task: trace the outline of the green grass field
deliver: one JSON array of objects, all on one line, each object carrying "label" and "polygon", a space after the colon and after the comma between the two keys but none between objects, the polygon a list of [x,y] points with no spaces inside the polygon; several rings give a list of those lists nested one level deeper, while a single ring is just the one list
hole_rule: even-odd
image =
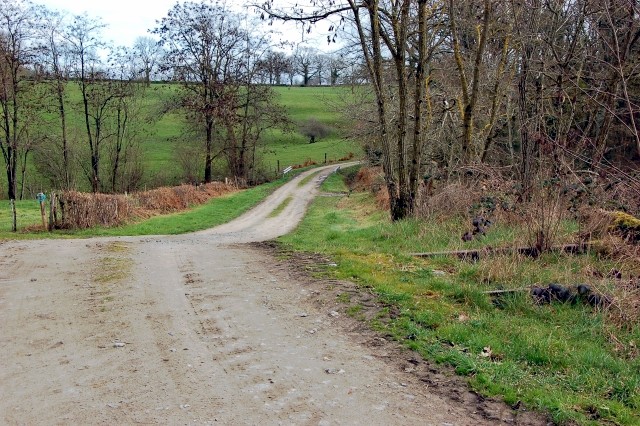
[{"label": "green grass field", "polygon": [[[349,89],[340,87],[296,87],[275,87],[277,101],[286,107],[293,124],[291,132],[284,133],[278,130],[272,130],[265,133],[257,154],[268,177],[275,177],[278,164],[282,170],[290,165],[296,165],[311,161],[322,163],[326,157],[329,162],[352,154],[359,155],[362,151],[356,143],[342,137],[344,122],[341,118],[340,110],[343,97],[347,94]],[[148,188],[160,185],[175,185],[184,182],[184,174],[176,157],[177,152],[203,146],[203,142],[195,139],[188,134],[183,112],[177,111],[163,113],[179,86],[157,83],[145,90],[141,103],[144,125],[139,137],[143,172],[142,188]],[[69,82],[67,92],[68,102],[69,138],[80,151],[86,151],[83,120],[78,85]],[[49,192],[52,188],[38,171],[33,155],[29,160],[29,165],[25,181],[25,199],[41,191]],[[311,145],[305,136],[300,133],[300,125],[310,118],[320,121],[331,129],[330,135]],[[80,163],[76,163],[79,190],[89,191],[88,180],[81,173]],[[57,130],[57,117],[47,114],[54,137]],[[220,179],[224,177],[222,164],[218,163],[214,168],[214,177]],[[6,183],[3,179],[0,183],[0,199],[6,197]],[[108,155],[105,151],[103,158],[104,163]]]},{"label": "green grass field", "polygon": [[[342,104],[342,99],[349,89],[338,87],[281,87],[274,87],[278,102],[286,107],[290,118],[294,124],[292,133],[275,130],[266,132],[259,153],[266,170],[275,172],[279,161],[281,170],[290,165],[301,164],[308,160],[323,163],[326,156],[329,161],[344,157],[350,153],[360,154],[361,150],[358,145],[343,138],[341,130],[346,123],[341,118],[339,110]],[[150,173],[164,173],[174,184],[179,180],[180,172],[176,167],[173,154],[186,142],[182,139],[184,124],[183,117],[179,112],[162,115],[154,125],[149,137],[142,143],[145,165]],[[307,138],[299,132],[299,126],[310,118],[314,118],[333,129],[330,135],[310,145]],[[151,112],[170,99],[171,93],[177,87],[164,84],[154,84],[148,91],[146,106]]]},{"label": "green grass field", "polygon": [[[285,133],[278,131],[268,132],[265,137],[265,144],[262,159],[268,170],[275,170],[279,161],[281,169],[291,165],[301,164],[309,160],[319,164],[324,162],[326,153],[327,161],[333,161],[346,156],[350,153],[357,155],[361,154],[361,149],[358,145],[346,140],[341,136],[343,127],[348,125],[341,117],[339,110],[342,105],[343,97],[348,94],[349,89],[341,87],[279,87],[275,88],[280,103],[286,107],[291,120],[295,123],[293,132]],[[326,125],[332,130],[328,136],[310,145],[308,139],[298,131],[298,127],[311,117]]]}]

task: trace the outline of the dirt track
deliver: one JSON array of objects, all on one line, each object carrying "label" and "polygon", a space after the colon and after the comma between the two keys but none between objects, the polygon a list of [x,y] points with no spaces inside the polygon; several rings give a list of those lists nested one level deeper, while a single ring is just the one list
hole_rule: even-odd
[{"label": "dirt track", "polygon": [[[317,190],[319,177],[299,188],[300,177],[278,190],[266,202],[239,219],[215,229],[179,237],[159,237],[10,242],[0,243],[0,423],[7,424],[332,424],[457,424],[538,423],[534,418],[515,416],[505,405],[484,402],[460,387],[431,393],[429,379],[402,365],[408,356],[389,342],[376,346],[365,343],[375,337],[351,332],[351,321],[328,304],[320,303],[322,287],[315,286],[262,250],[246,243],[270,239],[294,229]],[[277,218],[266,218],[288,196],[294,198]],[[415,360],[412,365],[427,366]]]}]

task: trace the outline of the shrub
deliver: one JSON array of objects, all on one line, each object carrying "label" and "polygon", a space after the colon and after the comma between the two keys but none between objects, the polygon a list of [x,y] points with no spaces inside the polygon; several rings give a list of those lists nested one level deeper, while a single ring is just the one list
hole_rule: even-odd
[{"label": "shrub", "polygon": [[73,191],[64,192],[58,197],[62,215],[62,221],[56,224],[56,228],[77,229],[84,229],[99,226],[107,227],[120,225],[134,219],[147,218],[155,215],[175,212],[187,209],[192,206],[203,204],[209,200],[239,190],[237,185],[215,182],[198,186],[184,185],[173,187],[165,187],[152,190],[124,195],[90,194]]},{"label": "shrub", "polygon": [[323,138],[327,136],[331,133],[332,129],[328,126],[324,124],[313,118],[311,118],[301,125],[300,132],[305,136],[309,138],[309,143],[315,143],[317,139]]}]

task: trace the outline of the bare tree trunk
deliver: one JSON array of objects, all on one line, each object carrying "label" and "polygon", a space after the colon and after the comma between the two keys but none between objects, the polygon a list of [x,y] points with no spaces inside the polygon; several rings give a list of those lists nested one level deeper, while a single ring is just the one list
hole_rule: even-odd
[{"label": "bare tree trunk", "polygon": [[226,140],[226,155],[228,160],[229,170],[233,175],[235,177],[241,177],[240,174],[241,164],[240,151],[238,145],[238,143],[233,124],[229,118],[225,118],[225,125],[227,129]]},{"label": "bare tree trunk", "polygon": [[21,167],[21,177],[20,200],[24,200],[24,193],[26,177],[28,155],[30,151],[29,149],[25,149],[25,150],[22,156]]},{"label": "bare tree trunk", "polygon": [[12,218],[12,232],[17,232],[17,215],[15,201],[15,197],[10,199],[11,210]]},{"label": "bare tree trunk", "polygon": [[206,147],[205,160],[204,179],[205,183],[210,183],[212,180],[212,158],[213,136],[213,120],[211,117],[207,117],[206,130]]},{"label": "bare tree trunk", "polygon": [[463,107],[462,110],[463,127],[462,150],[462,160],[465,164],[469,162],[474,158],[473,135],[473,124],[475,109],[479,91],[479,85],[480,69],[485,48],[491,13],[491,5],[490,0],[484,0],[484,9],[482,23],[482,30],[475,57],[471,86],[471,90],[469,93],[468,80],[466,74],[458,37],[454,5],[454,0],[450,0],[449,5],[449,12],[450,28],[453,41],[454,56],[459,75],[462,92]]},{"label": "bare tree trunk", "polygon": [[495,81],[491,98],[491,106],[489,123],[488,123],[485,142],[480,162],[485,163],[493,141],[493,132],[498,115],[497,112],[499,107],[498,102],[501,94],[500,83],[502,82],[506,65],[509,47],[509,35],[503,41],[503,47],[500,62],[496,72]]},{"label": "bare tree trunk", "polygon": [[99,153],[97,149],[97,136],[94,137],[91,129],[90,118],[89,102],[87,90],[86,72],[85,68],[84,57],[82,55],[80,59],[81,63],[81,82],[80,80],[81,87],[82,99],[84,111],[84,118],[88,144],[89,144],[91,159],[91,174],[90,179],[93,193],[98,193],[100,184],[99,175],[99,164],[100,162]]},{"label": "bare tree trunk", "polygon": [[396,141],[397,153],[398,192],[396,201],[391,213],[393,220],[399,220],[408,217],[413,209],[410,197],[410,192],[408,183],[407,154],[406,140],[407,136],[408,94],[408,82],[406,60],[407,58],[405,46],[407,38],[407,26],[402,24],[408,22],[409,8],[410,0],[405,0],[401,9],[401,16],[400,21],[393,23],[396,35],[395,44],[395,55],[394,59],[396,70],[398,85],[398,99],[399,103],[397,125]]},{"label": "bare tree trunk", "polygon": [[63,160],[63,183],[64,189],[72,189],[72,184],[68,140],[67,131],[66,114],[64,98],[65,83],[59,65],[58,53],[55,47],[54,41],[52,40],[50,45],[54,46],[52,54],[53,58],[53,69],[56,81],[56,96],[58,104],[58,114],[60,119],[61,129],[62,148]]},{"label": "bare tree trunk", "polygon": [[127,125],[127,112],[123,112],[123,108],[119,104],[116,114],[116,121],[115,150],[112,167],[111,186],[111,191],[115,193],[117,190],[118,173],[120,166],[122,150],[123,149],[125,133]]},{"label": "bare tree trunk", "polygon": [[382,149],[382,163],[386,186],[389,196],[392,219],[397,219],[393,214],[397,211],[396,207],[398,195],[396,178],[391,153],[387,119],[387,97],[385,91],[383,76],[383,66],[381,45],[380,22],[379,10],[378,6],[379,0],[372,0],[368,5],[369,18],[371,27],[371,47],[372,55],[368,55],[369,48],[367,44],[364,28],[360,20],[358,7],[352,2],[363,52],[365,53],[375,92]]},{"label": "bare tree trunk", "polygon": [[591,161],[592,165],[595,166],[599,165],[602,161],[606,153],[607,147],[607,143],[610,130],[613,123],[615,104],[616,102],[617,82],[614,76],[610,85],[607,86],[605,98],[602,102],[602,106],[601,110],[603,115],[603,119],[599,125],[597,133],[594,142],[594,149]]},{"label": "bare tree trunk", "polygon": [[524,52],[521,59],[522,61],[518,85],[518,102],[520,122],[520,143],[521,155],[520,176],[523,196],[527,198],[531,188],[532,178],[532,160],[533,153],[532,146],[533,142],[530,137],[528,107],[528,91],[527,89],[528,83],[529,61]]},{"label": "bare tree trunk", "polygon": [[429,113],[431,109],[427,95],[428,86],[427,71],[427,57],[428,53],[427,48],[427,0],[418,0],[418,59],[415,79],[414,96],[414,128],[411,163],[409,177],[410,216],[415,213],[415,207],[418,197],[418,191],[421,167],[421,162],[424,143],[425,117],[425,106]]}]

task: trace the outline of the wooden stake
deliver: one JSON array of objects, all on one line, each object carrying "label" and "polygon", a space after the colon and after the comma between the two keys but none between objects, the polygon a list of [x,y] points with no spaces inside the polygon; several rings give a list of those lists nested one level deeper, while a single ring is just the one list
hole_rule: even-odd
[{"label": "wooden stake", "polygon": [[17,214],[16,210],[15,201],[14,199],[11,199],[10,202],[12,214],[12,232],[17,232]]},{"label": "wooden stake", "polygon": [[52,192],[51,195],[50,199],[49,220],[49,225],[48,227],[49,231],[52,231],[57,221],[56,208],[56,194]]},{"label": "wooden stake", "polygon": [[41,201],[40,203],[41,217],[43,229],[47,229],[45,218],[45,205],[44,201]]}]

